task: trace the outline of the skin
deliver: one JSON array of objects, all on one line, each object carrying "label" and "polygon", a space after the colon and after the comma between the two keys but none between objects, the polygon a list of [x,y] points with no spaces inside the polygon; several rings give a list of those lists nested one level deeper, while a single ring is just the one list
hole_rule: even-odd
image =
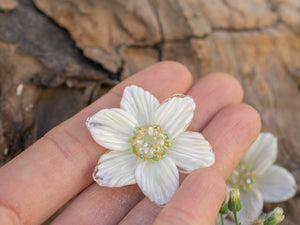
[{"label": "skin", "polygon": [[[151,66],[139,72],[122,82],[92,104],[68,120],[49,131],[46,135],[0,169],[0,221],[6,225],[17,224],[40,224],[71,199],[73,199],[52,223],[57,224],[153,224],[213,224],[217,215],[225,194],[225,181],[242,157],[245,152],[260,132],[261,124],[259,115],[250,105],[241,104],[243,93],[241,86],[232,76],[222,73],[216,73],[205,76],[192,86],[192,78],[190,72],[181,64],[174,62],[162,62]],[[196,170],[186,176],[181,176],[181,185],[169,203],[164,207],[158,207],[143,195],[136,185],[132,185],[119,188],[112,188],[100,187],[92,181],[92,173],[99,158],[106,150],[93,141],[85,125],[86,118],[100,110],[106,108],[118,107],[125,87],[131,84],[135,84],[149,91],[161,102],[174,94],[182,93],[192,96],[197,105],[193,121],[188,130],[200,131],[211,144],[217,160],[212,167]]]}]

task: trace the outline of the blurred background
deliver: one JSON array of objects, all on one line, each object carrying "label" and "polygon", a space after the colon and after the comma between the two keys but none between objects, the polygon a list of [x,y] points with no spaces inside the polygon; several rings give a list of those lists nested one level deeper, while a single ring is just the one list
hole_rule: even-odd
[{"label": "blurred background", "polygon": [[[168,0],[164,1],[152,0],[0,0],[0,167],[21,152],[53,127],[76,113],[102,95],[117,83],[149,65],[162,60],[174,60],[182,63],[192,72],[195,82],[205,74],[220,71],[230,73],[242,83],[245,93],[244,102],[249,103],[259,111],[263,124],[263,131],[272,132],[279,138],[279,152],[277,163],[287,168],[295,177],[300,190],[300,19],[300,0]],[[278,205],[285,209],[286,218],[283,224],[299,225],[300,197],[298,193],[294,198],[285,203],[265,205],[265,210],[269,210]]]}]

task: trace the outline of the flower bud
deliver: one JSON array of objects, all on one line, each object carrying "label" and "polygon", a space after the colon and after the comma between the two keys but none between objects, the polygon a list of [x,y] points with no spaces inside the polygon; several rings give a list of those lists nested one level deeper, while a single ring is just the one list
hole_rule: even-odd
[{"label": "flower bud", "polygon": [[277,207],[267,214],[265,218],[264,225],[277,225],[279,224],[284,220],[283,209],[279,207]]},{"label": "flower bud", "polygon": [[230,211],[235,212],[237,212],[241,210],[242,206],[241,207],[240,197],[240,193],[239,189],[231,189],[229,195],[228,207]]},{"label": "flower bud", "polygon": [[226,194],[225,198],[219,211],[220,214],[227,214],[228,212],[228,204],[229,196],[230,195]]}]

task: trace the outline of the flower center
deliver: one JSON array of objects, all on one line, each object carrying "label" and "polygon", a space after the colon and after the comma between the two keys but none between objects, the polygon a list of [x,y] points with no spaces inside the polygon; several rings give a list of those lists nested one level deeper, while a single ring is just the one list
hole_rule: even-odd
[{"label": "flower center", "polygon": [[151,160],[151,162],[157,161],[161,158],[165,158],[166,151],[171,145],[168,134],[164,133],[163,129],[158,125],[153,125],[147,124],[144,126],[138,127],[134,133],[133,137],[129,141],[131,144],[131,152],[137,156],[142,160]]},{"label": "flower center", "polygon": [[241,191],[248,192],[251,188],[251,187],[256,181],[256,174],[251,164],[247,163],[248,162],[241,161],[238,166],[234,169],[232,173],[228,179],[227,182],[230,186],[234,188],[238,188]]}]

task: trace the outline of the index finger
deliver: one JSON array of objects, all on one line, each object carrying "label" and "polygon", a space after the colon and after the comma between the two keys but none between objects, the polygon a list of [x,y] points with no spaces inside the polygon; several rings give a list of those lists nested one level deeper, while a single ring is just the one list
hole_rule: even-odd
[{"label": "index finger", "polygon": [[118,85],[109,92],[94,103],[51,131],[24,152],[0,169],[0,207],[0,221],[5,221],[12,217],[11,221],[18,221],[10,224],[38,224],[42,222],[69,200],[92,182],[92,171],[97,162],[99,156],[104,153],[104,149],[93,141],[85,126],[85,122],[87,117],[104,108],[108,108],[119,107],[120,100],[123,90],[127,85],[134,84],[140,86],[154,94],[161,101],[176,93],[185,93],[191,84],[191,76],[187,69],[180,64],[172,62],[162,62],[148,68],[140,72],[128,79]]}]

